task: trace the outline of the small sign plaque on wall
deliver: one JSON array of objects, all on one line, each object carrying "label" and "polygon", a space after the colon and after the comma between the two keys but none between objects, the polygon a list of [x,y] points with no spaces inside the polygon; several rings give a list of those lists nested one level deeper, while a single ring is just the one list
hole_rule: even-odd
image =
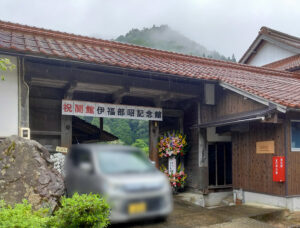
[{"label": "small sign plaque on wall", "polygon": [[275,149],[275,144],[273,140],[271,141],[262,141],[256,142],[256,153],[259,154],[274,154],[275,150],[274,147]]},{"label": "small sign plaque on wall", "polygon": [[56,151],[61,153],[66,154],[68,153],[68,148],[67,147],[63,147],[57,146],[56,149]]}]

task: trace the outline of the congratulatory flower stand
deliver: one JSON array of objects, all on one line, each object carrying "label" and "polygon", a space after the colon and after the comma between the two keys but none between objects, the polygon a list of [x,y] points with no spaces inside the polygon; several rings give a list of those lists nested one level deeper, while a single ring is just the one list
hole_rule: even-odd
[{"label": "congratulatory flower stand", "polygon": [[180,191],[178,190],[183,190],[185,182],[187,176],[184,172],[184,167],[183,169],[181,162],[177,167],[177,161],[185,155],[187,147],[186,136],[180,133],[168,132],[161,136],[158,143],[158,154],[161,159],[168,159],[168,170],[165,165],[161,165],[160,170],[165,173],[168,177],[174,193]]}]

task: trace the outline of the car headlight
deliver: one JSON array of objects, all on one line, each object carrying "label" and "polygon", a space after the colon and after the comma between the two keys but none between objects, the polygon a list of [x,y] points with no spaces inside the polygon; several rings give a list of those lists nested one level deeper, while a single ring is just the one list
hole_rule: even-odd
[{"label": "car headlight", "polygon": [[103,183],[101,183],[101,184],[103,191],[104,195],[107,195],[105,196],[110,197],[112,195],[118,194],[122,193],[122,186],[119,185],[111,182],[109,181],[103,181]]}]

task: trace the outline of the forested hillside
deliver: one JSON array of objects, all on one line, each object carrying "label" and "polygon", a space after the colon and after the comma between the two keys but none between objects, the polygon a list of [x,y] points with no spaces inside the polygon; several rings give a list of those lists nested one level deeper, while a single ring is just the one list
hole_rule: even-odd
[{"label": "forested hillside", "polygon": [[180,33],[171,29],[168,25],[162,25],[160,26],[154,26],[151,28],[145,28],[141,30],[137,29],[133,29],[129,31],[126,35],[122,35],[117,38],[116,41],[126,43],[138,45],[157,49],[175,52],[191,55],[216,59],[236,62],[234,54],[230,57],[226,57],[216,51],[212,51],[201,45],[191,40]]},{"label": "forested hillside", "polygon": [[[147,153],[148,153],[149,148],[148,146],[149,142],[148,131],[148,121],[137,120],[117,119],[104,118],[104,127],[103,125],[104,130],[109,132],[113,134],[119,138],[120,139],[116,142],[111,142],[114,143],[129,145],[132,145],[138,147]],[[85,117],[84,119],[98,127],[100,126],[100,123],[99,118],[93,118]]]}]

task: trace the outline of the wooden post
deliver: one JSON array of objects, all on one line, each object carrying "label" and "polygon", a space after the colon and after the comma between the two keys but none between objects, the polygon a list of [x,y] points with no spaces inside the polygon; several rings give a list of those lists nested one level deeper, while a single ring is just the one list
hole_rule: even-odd
[{"label": "wooden post", "polygon": [[157,146],[159,135],[159,125],[157,121],[149,121],[149,156],[150,160],[155,161],[156,167],[159,168],[158,155],[158,150]]},{"label": "wooden post", "polygon": [[103,130],[103,117],[101,117],[99,118],[100,126],[99,127],[102,132]]},{"label": "wooden post", "polygon": [[102,137],[103,131],[103,118],[101,117],[100,116],[99,121],[100,125],[99,123],[100,135],[100,141],[104,140],[103,139],[103,135]]},{"label": "wooden post", "polygon": [[70,147],[72,144],[72,116],[62,115],[61,118],[61,145],[62,147],[66,147],[70,148]]},{"label": "wooden post", "polygon": [[[61,115],[61,146],[64,147],[70,148],[72,144],[72,116],[68,115]],[[74,91],[77,85],[77,83],[76,81],[72,81],[66,88],[64,98],[67,99],[72,99]]]},{"label": "wooden post", "polygon": [[[179,125],[180,133],[184,134],[184,116],[183,114],[180,118],[179,116]],[[179,160],[179,164],[177,165],[181,164],[181,170],[184,170],[184,157],[182,156],[180,156]]]}]

